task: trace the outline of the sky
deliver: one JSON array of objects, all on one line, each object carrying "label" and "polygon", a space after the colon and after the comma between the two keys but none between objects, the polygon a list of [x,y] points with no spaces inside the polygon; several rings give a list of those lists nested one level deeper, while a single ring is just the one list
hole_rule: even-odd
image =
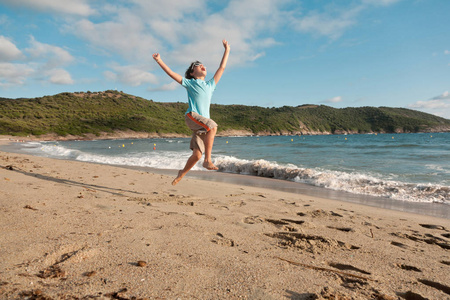
[{"label": "sky", "polygon": [[68,92],[116,90],[160,102],[187,102],[186,90],[166,75],[152,58],[152,54],[158,52],[172,70],[182,75],[192,61],[201,60],[209,71],[206,79],[212,78],[220,63],[224,50],[221,40],[226,39],[231,47],[227,68],[214,93],[212,102],[219,104],[237,104],[267,107],[296,106],[306,104],[326,105],[337,108],[371,106],[403,107],[430,113],[450,119],[450,0],[189,0],[0,0],[0,98],[31,98]]}]

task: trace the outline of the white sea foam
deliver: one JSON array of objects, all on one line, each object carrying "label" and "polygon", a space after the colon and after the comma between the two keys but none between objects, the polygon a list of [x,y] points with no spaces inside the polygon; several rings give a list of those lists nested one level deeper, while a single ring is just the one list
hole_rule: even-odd
[{"label": "white sea foam", "polygon": [[[374,174],[365,174],[354,172],[333,171],[315,168],[302,168],[292,164],[283,165],[265,160],[245,160],[230,156],[219,156],[214,159],[214,163],[219,167],[219,171],[232,173],[243,174],[280,179],[309,184],[330,189],[368,195],[385,197],[400,200],[419,202],[436,202],[450,204],[450,187],[436,184],[426,184],[408,183],[384,178],[380,175]],[[33,142],[25,145],[26,151],[35,152],[37,151],[47,156],[68,159],[106,164],[147,167],[162,169],[182,169],[191,153],[190,151],[157,151],[119,154],[113,155],[88,153],[67,148],[58,144]],[[192,170],[203,170],[200,161]]]},{"label": "white sea foam", "polygon": [[55,157],[61,158],[72,159],[76,158],[81,152],[77,150],[69,149],[65,147],[54,144],[31,143],[27,143],[23,145],[25,149],[23,150],[33,152],[39,152],[46,155],[46,156]]},{"label": "white sea foam", "polygon": [[42,146],[43,145],[39,142],[26,142],[28,143],[23,143],[20,145],[24,148],[34,148]]},{"label": "white sea foam", "polygon": [[448,174],[450,170],[446,170],[442,165],[432,164],[428,164],[424,166],[427,168],[427,169],[441,172],[444,172]]},{"label": "white sea foam", "polygon": [[389,180],[384,180],[370,175],[357,173],[349,173],[334,171],[305,168],[300,168],[293,165],[281,165],[276,163],[263,160],[249,161],[224,156],[216,159],[215,163],[222,172],[238,173],[287,180],[304,183],[331,189],[345,191],[353,193],[386,197],[394,199],[418,202],[437,202],[450,204],[450,188],[444,186],[429,184],[415,184]]},{"label": "white sea foam", "polygon": [[[75,159],[81,161],[115,165],[132,166],[147,167],[161,169],[181,169],[185,166],[186,161],[190,154],[186,153],[172,152],[167,151],[163,154],[150,152],[146,152],[132,155],[118,156],[112,156],[88,154],[80,155]],[[200,162],[191,170],[202,170]]]},{"label": "white sea foam", "polygon": [[[186,161],[190,154],[188,151],[180,152],[167,151],[161,152],[157,151],[133,153],[127,153],[120,155],[105,155],[89,153],[71,149],[55,144],[37,143],[34,148],[33,152],[37,151],[46,156],[57,158],[68,159],[80,161],[114,165],[132,166],[147,167],[161,169],[181,169],[185,166]],[[194,165],[193,170],[202,170],[200,162],[195,167]]]}]

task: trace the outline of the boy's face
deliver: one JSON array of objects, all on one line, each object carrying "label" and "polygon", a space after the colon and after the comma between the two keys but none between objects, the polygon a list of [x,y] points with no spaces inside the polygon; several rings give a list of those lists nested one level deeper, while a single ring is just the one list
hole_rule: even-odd
[{"label": "boy's face", "polygon": [[191,75],[195,78],[202,78],[206,77],[207,73],[206,68],[203,64],[198,64],[200,65],[194,65],[193,70],[191,73]]}]

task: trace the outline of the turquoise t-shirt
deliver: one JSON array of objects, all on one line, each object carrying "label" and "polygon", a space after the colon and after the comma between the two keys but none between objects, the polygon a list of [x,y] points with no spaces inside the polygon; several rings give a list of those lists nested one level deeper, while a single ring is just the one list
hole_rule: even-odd
[{"label": "turquoise t-shirt", "polygon": [[200,79],[190,79],[182,78],[182,85],[186,88],[188,96],[188,102],[189,106],[186,114],[193,111],[197,113],[206,118],[210,118],[210,113],[209,115],[211,100],[212,96],[216,86],[214,78],[210,79],[209,81],[205,81]]}]

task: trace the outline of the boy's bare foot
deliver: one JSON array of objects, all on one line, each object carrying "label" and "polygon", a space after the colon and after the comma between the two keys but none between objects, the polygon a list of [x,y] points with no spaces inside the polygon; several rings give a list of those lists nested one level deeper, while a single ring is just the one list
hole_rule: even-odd
[{"label": "boy's bare foot", "polygon": [[175,185],[183,178],[182,174],[182,170],[179,170],[178,173],[178,175],[172,182],[173,187]]},{"label": "boy's bare foot", "polygon": [[219,168],[214,165],[214,164],[210,162],[208,163],[209,162],[204,162],[203,165],[203,167],[209,170],[218,170]]}]

